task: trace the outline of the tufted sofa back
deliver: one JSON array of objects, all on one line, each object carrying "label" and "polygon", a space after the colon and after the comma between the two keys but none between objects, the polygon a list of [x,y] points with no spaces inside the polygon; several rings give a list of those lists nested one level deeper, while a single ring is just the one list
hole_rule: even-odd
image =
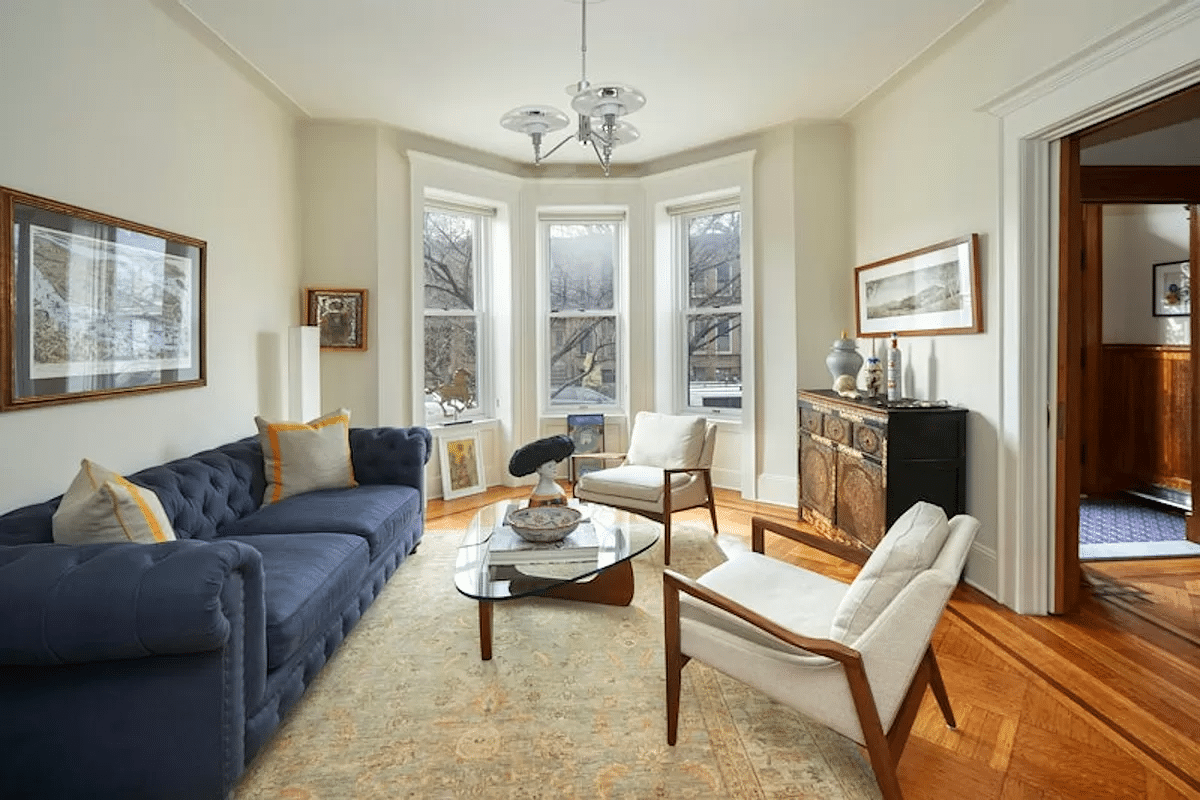
[{"label": "tufted sofa back", "polygon": [[155,492],[172,524],[177,538],[213,539],[222,526],[251,513],[261,505],[265,488],[264,466],[261,446],[256,437],[249,437],[220,447],[146,469],[128,476],[132,482],[150,488]]}]

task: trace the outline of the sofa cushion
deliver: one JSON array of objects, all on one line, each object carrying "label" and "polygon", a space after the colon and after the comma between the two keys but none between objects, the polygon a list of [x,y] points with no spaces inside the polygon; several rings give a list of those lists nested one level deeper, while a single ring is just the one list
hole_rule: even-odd
[{"label": "sofa cushion", "polygon": [[356,488],[317,491],[263,507],[257,511],[222,528],[221,539],[233,536],[249,537],[264,534],[283,534],[321,532],[347,533],[362,537],[368,543],[372,561],[386,549],[385,537],[391,528],[387,522],[398,519],[404,524],[421,513],[420,493],[412,487],[389,485],[362,485]]},{"label": "sofa cushion", "polygon": [[292,422],[270,422],[260,417],[255,417],[261,441],[267,485],[263,503],[275,503],[292,496],[320,489],[355,487],[349,440],[350,412],[345,409],[340,409],[306,423]]},{"label": "sofa cushion", "polygon": [[366,577],[368,564],[368,547],[362,537],[333,533],[309,533],[227,537],[222,539],[242,542],[256,549],[261,554],[264,574],[267,658],[267,670],[278,667],[302,649],[312,636],[325,630],[340,613],[348,598],[358,591]]},{"label": "sofa cushion", "polygon": [[87,459],[83,459],[79,470],[53,516],[53,539],[59,544],[89,544],[123,542],[133,542],[149,544],[175,540],[175,534],[159,500],[153,491],[134,484],[122,476]]},{"label": "sofa cushion", "polygon": [[831,638],[844,643],[852,643],[858,639],[907,584],[920,573],[930,568],[949,536],[949,525],[944,510],[928,502],[918,501],[894,522],[851,584],[834,616]]}]

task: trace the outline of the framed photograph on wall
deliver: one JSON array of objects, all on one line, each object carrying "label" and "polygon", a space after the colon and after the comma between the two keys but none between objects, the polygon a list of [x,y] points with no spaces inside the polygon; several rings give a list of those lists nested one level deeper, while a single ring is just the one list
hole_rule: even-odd
[{"label": "framed photograph on wall", "polygon": [[1183,316],[1190,315],[1190,277],[1189,260],[1162,262],[1153,264],[1153,303],[1152,310],[1153,316]]},{"label": "framed photograph on wall", "polygon": [[205,342],[204,299],[206,242],[14,190],[0,189],[0,410],[11,410],[161,390],[205,386]]},{"label": "framed photograph on wall", "polygon": [[324,350],[344,350],[365,351],[367,347],[367,289],[356,289],[308,288],[306,292],[306,324],[320,328],[320,347]]},{"label": "framed photograph on wall", "polygon": [[570,471],[569,480],[573,483],[583,474],[604,468],[605,460],[601,458],[580,458],[591,453],[601,453],[604,449],[604,416],[600,414],[567,414],[567,436],[576,444],[570,463]]},{"label": "framed photograph on wall", "polygon": [[855,268],[857,336],[919,335],[977,333],[983,330],[981,287],[978,257],[978,234],[972,234]]},{"label": "framed photograph on wall", "polygon": [[448,500],[485,491],[479,434],[463,434],[439,437],[439,452],[442,477],[443,498]]}]

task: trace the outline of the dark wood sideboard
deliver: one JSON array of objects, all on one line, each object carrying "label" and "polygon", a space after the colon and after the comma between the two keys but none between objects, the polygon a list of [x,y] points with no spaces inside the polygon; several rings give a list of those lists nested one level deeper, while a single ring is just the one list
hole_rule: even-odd
[{"label": "dark wood sideboard", "polygon": [[848,400],[829,390],[803,390],[798,393],[799,442],[799,518],[824,532],[838,534],[873,549],[891,524],[915,502],[922,499],[941,506],[949,516],[966,512],[966,434],[967,408],[940,406],[921,407],[913,402],[887,405],[864,399]]}]

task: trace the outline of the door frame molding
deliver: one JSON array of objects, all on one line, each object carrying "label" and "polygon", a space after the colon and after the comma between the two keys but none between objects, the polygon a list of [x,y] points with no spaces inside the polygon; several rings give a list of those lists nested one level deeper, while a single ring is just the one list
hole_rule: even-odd
[{"label": "door frame molding", "polygon": [[1001,195],[998,243],[1000,258],[1000,459],[998,467],[998,599],[1020,613],[1041,614],[1055,611],[1056,542],[1054,523],[1055,438],[1052,429],[1058,397],[1054,374],[1057,364],[1058,284],[1058,139],[1199,82],[1200,59],[1195,58],[1194,42],[1200,40],[1200,0],[1182,0],[1162,7],[1070,59],[993,100],[980,109],[1001,118]]}]

